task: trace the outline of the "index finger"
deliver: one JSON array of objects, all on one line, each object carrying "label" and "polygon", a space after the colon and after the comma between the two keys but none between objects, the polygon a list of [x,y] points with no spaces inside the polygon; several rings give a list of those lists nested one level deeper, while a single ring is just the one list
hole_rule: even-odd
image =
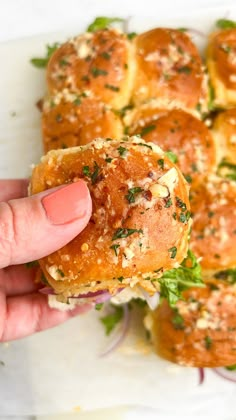
[{"label": "index finger", "polygon": [[13,199],[21,198],[27,196],[27,192],[29,181],[28,179],[11,179],[9,180],[0,180],[0,202],[3,201],[7,201]]}]

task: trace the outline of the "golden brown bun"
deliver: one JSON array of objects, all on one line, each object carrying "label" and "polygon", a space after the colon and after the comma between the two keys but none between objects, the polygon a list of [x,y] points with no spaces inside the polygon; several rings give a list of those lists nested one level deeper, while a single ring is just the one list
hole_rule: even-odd
[{"label": "golden brown bun", "polygon": [[129,131],[130,135],[137,134],[141,134],[146,141],[150,141],[158,145],[166,151],[171,151],[175,153],[178,158],[177,164],[183,173],[192,184],[201,182],[203,178],[215,170],[216,156],[215,144],[211,134],[204,123],[190,114],[182,110],[167,110],[159,109],[148,104],[137,109],[131,118],[131,125]]},{"label": "golden brown bun", "polygon": [[236,105],[236,61],[235,56],[236,34],[236,29],[228,29],[226,30],[218,31],[211,34],[207,51],[207,65],[211,83],[214,89],[215,99],[216,105],[226,108]]},{"label": "golden brown bun", "polygon": [[52,149],[64,148],[87,144],[97,137],[109,137],[120,138],[123,134],[123,125],[120,118],[106,105],[96,99],[91,95],[87,97],[85,91],[81,94],[69,92],[66,88],[55,96],[48,97],[44,102],[42,120],[42,127],[44,144],[44,148],[46,152]]},{"label": "golden brown bun", "polygon": [[121,33],[114,29],[106,29],[92,33],[85,33],[70,40],[57,49],[50,59],[47,69],[47,79],[49,92],[53,94],[66,88],[72,91],[81,91],[88,90],[92,91],[94,95],[102,101],[116,108],[121,108],[129,102],[131,91],[134,68],[133,49],[132,43],[128,40],[126,35]]},{"label": "golden brown bun", "polygon": [[192,250],[198,257],[202,257],[201,264],[204,271],[216,271],[236,266],[236,255],[235,251],[236,247],[236,184],[232,182],[215,177],[208,180],[205,185],[199,186],[195,191],[191,191],[191,208],[193,215],[193,221],[190,245]]},{"label": "golden brown bun", "polygon": [[234,108],[223,112],[219,113],[215,119],[213,124],[212,133],[217,145],[218,153],[218,158],[219,162],[222,158],[226,158],[226,160],[236,165],[236,108]]},{"label": "golden brown bun", "polygon": [[[65,297],[83,292],[107,289],[112,293],[125,286],[139,284],[150,293],[154,293],[159,284],[148,280],[158,277],[154,270],[162,271],[178,266],[186,256],[188,244],[188,233],[190,228],[188,190],[187,184],[179,170],[164,154],[162,150],[152,143],[148,144],[138,137],[133,137],[123,142],[98,139],[86,146],[69,149],[52,151],[47,154],[33,171],[31,182],[31,193],[34,194],[47,189],[83,178],[87,181],[92,196],[93,210],[90,222],[83,232],[65,247],[47,257],[40,260],[40,265],[46,278],[55,291]],[[126,236],[131,232],[130,236],[119,239],[119,234]],[[131,188],[141,188],[133,194]],[[185,215],[186,219],[181,221],[180,215]],[[126,229],[137,229],[133,233]]]},{"label": "golden brown bun", "polygon": [[168,304],[166,300],[161,304],[151,316],[153,317],[152,330],[152,336],[157,354],[166,359],[184,366],[207,367],[228,366],[236,363],[236,290],[235,285],[228,285],[222,282],[215,280],[210,280],[206,288],[195,288],[189,289],[183,293],[185,300],[179,300],[174,311]]},{"label": "golden brown bun", "polygon": [[137,70],[133,95],[133,100],[136,105],[152,98],[159,99],[161,107],[166,107],[173,103],[180,108],[194,109],[200,105],[204,111],[206,103],[207,90],[205,84],[205,78],[201,59],[196,47],[186,33],[174,29],[157,28],[138,35],[135,39]]}]

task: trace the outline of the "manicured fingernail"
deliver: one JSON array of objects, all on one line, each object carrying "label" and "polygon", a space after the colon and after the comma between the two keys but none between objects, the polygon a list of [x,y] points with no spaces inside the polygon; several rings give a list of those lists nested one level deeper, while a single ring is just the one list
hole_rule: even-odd
[{"label": "manicured fingernail", "polygon": [[59,225],[66,224],[78,219],[82,219],[86,216],[88,208],[90,201],[90,196],[88,188],[86,184],[83,180],[79,180],[78,182],[72,183],[61,188],[48,194],[42,198],[42,204],[44,208],[48,218],[52,224]]}]

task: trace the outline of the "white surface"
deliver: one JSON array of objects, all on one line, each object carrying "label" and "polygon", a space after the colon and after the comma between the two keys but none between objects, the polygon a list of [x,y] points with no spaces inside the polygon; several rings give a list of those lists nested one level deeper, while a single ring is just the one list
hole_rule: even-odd
[{"label": "white surface", "polygon": [[[127,341],[120,351],[104,360],[97,356],[106,342],[102,328],[96,319],[94,313],[73,320],[53,330],[13,343],[8,347],[0,345],[0,359],[5,362],[5,366],[0,366],[0,414],[5,419],[7,415],[47,414],[59,412],[71,411],[77,406],[86,409],[123,405],[149,407],[131,410],[124,418],[131,420],[176,418],[203,419],[236,420],[235,398],[236,385],[223,381],[208,370],[206,383],[201,387],[197,386],[197,370],[179,368],[159,359],[154,355],[144,355],[132,349],[127,354]],[[171,2],[167,1],[160,5],[157,1],[98,1],[93,0],[81,1],[16,1],[10,0],[0,7],[0,39],[3,40],[66,28],[58,33],[42,35],[21,41],[13,42],[0,46],[1,65],[0,92],[0,177],[28,176],[30,163],[37,161],[41,153],[40,146],[40,116],[34,105],[44,90],[44,72],[34,69],[28,62],[29,58],[43,52],[45,43],[64,39],[66,35],[74,34],[84,29],[94,15],[121,15],[125,16],[137,14],[133,20],[131,29],[141,30],[156,25],[192,26],[205,29],[210,27],[215,19],[227,15],[236,18],[236,9],[230,14],[229,2],[224,2],[224,7],[218,10],[206,9],[191,12],[191,9],[204,4],[203,0],[185,2],[180,0],[174,2],[174,18],[170,18]],[[208,5],[220,3],[208,0]],[[129,339],[137,342],[137,336]],[[12,111],[16,112],[16,116],[11,116]]]}]

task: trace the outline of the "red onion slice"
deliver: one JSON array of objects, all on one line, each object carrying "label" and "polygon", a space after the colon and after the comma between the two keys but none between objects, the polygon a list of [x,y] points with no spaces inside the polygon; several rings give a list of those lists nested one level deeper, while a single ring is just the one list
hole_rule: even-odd
[{"label": "red onion slice", "polygon": [[199,376],[199,385],[202,385],[204,383],[205,377],[205,372],[204,368],[198,368]]},{"label": "red onion slice", "polygon": [[124,304],[126,305],[123,305],[124,314],[121,327],[119,332],[115,335],[113,339],[110,343],[105,351],[100,354],[100,357],[104,357],[106,356],[118,348],[125,338],[129,328],[130,320],[130,315],[129,311],[128,304]]},{"label": "red onion slice", "polygon": [[220,368],[214,368],[212,369],[216,374],[222,378],[232,382],[236,383],[236,371],[232,371],[228,370],[227,369],[223,367],[218,367]]}]

